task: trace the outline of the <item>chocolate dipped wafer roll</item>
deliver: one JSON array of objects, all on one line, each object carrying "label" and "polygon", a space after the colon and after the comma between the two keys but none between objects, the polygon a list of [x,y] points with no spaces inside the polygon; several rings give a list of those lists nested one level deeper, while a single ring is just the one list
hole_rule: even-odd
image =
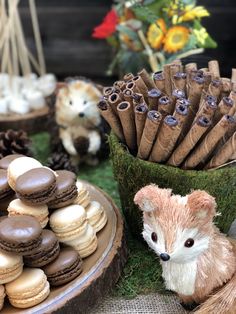
[{"label": "chocolate dipped wafer roll", "polygon": [[170,157],[167,163],[169,165],[175,166],[179,166],[182,163],[189,153],[194,147],[198,142],[202,136],[208,129],[211,124],[210,120],[206,117],[202,116],[197,119],[197,120],[191,128],[183,140],[174,151]]},{"label": "chocolate dipped wafer roll", "polygon": [[209,169],[218,167],[229,161],[233,155],[236,151],[236,132],[234,132],[234,133],[228,140],[218,151],[212,158],[209,162],[205,167],[204,169]]},{"label": "chocolate dipped wafer roll", "polygon": [[157,88],[158,89],[163,93],[165,93],[165,81],[164,76],[162,71],[157,71],[159,72],[155,72],[153,75],[153,79],[155,84]]},{"label": "chocolate dipped wafer roll", "polygon": [[148,90],[155,89],[156,87],[156,86],[153,80],[145,69],[143,69],[139,72],[138,73],[138,74],[142,79],[146,86]]},{"label": "chocolate dipped wafer roll", "polygon": [[162,94],[161,91],[156,88],[149,90],[148,93],[148,104],[149,110],[158,110],[158,101]]},{"label": "chocolate dipped wafer roll", "polygon": [[204,162],[211,153],[224,134],[227,132],[232,125],[235,125],[236,121],[234,117],[228,115],[224,115],[218,123],[213,127],[200,144],[196,149],[194,149],[184,164],[183,168],[186,169],[192,169],[196,167],[199,163],[203,164]]},{"label": "chocolate dipped wafer roll", "polygon": [[137,89],[136,91],[134,88],[134,91],[139,93],[143,94],[143,96],[145,100],[146,104],[148,101],[148,89],[146,85],[140,75],[133,77],[133,81]]},{"label": "chocolate dipped wafer roll", "polygon": [[101,100],[97,105],[100,112],[100,113],[103,117],[108,123],[113,131],[116,135],[121,141],[124,141],[124,136],[121,124],[119,119],[117,115],[115,115],[113,110],[112,110],[110,105],[105,100]]},{"label": "chocolate dipped wafer roll", "polygon": [[104,87],[102,92],[105,97],[109,97],[109,95],[111,95],[114,91],[114,87],[110,86],[108,87]]},{"label": "chocolate dipped wafer roll", "polygon": [[160,129],[158,133],[157,138],[153,146],[149,160],[155,162],[164,162],[168,157],[171,152],[170,149],[173,148],[175,139],[176,130],[178,127],[178,120],[174,117],[170,115],[169,115],[164,118],[164,119]]},{"label": "chocolate dipped wafer roll", "polygon": [[143,132],[138,150],[138,152],[137,157],[143,159],[143,160],[147,160],[149,156],[153,146],[154,141],[160,125],[162,118],[161,114],[158,111],[152,110],[147,113],[147,115]]},{"label": "chocolate dipped wafer roll", "polygon": [[210,73],[211,73],[213,78],[220,78],[220,71],[219,64],[217,60],[211,60],[208,62],[208,66]]},{"label": "chocolate dipped wafer roll", "polygon": [[124,75],[123,79],[126,83],[127,82],[133,79],[134,77],[135,76],[131,73],[128,73]]},{"label": "chocolate dipped wafer roll", "polygon": [[210,83],[208,89],[208,94],[212,95],[213,96],[217,98],[215,99],[218,99],[221,93],[222,87],[223,85],[221,80],[219,79],[213,79]]},{"label": "chocolate dipped wafer roll", "polygon": [[115,114],[119,114],[117,112],[117,108],[118,104],[122,101],[122,99],[118,93],[117,92],[115,93],[110,94],[110,96],[108,98],[108,102]]},{"label": "chocolate dipped wafer roll", "polygon": [[186,77],[187,77],[186,73],[182,72],[177,72],[177,74],[176,72],[172,78],[173,88],[174,89],[176,89],[183,90],[185,93],[186,89]]},{"label": "chocolate dipped wafer roll", "polygon": [[139,146],[143,131],[143,130],[145,123],[148,110],[148,106],[144,103],[143,103],[136,106],[134,111],[135,115],[136,134],[137,138],[137,146]]},{"label": "chocolate dipped wafer roll", "polygon": [[123,130],[124,135],[126,144],[131,151],[134,151],[136,148],[136,129],[135,124],[134,113],[133,108],[129,102],[124,101],[119,104],[117,108],[118,113],[121,123]]}]

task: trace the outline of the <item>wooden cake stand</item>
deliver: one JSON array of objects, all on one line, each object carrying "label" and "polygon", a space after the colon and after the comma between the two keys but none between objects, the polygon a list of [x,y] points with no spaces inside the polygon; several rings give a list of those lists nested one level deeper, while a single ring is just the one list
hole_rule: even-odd
[{"label": "wooden cake stand", "polygon": [[42,303],[34,307],[27,309],[17,309],[6,303],[1,313],[4,314],[34,314],[61,313],[65,314],[78,313],[83,313],[105,294],[110,291],[112,287],[117,281],[120,276],[121,272],[126,260],[127,252],[124,236],[124,226],[122,217],[120,211],[109,197],[102,191],[96,187],[88,183],[83,181],[83,183],[90,193],[91,199],[100,202],[105,209],[108,219],[106,226],[97,234],[98,238],[98,249],[91,255],[83,260],[83,271],[80,276],[69,283],[60,287],[52,288],[49,297]]}]

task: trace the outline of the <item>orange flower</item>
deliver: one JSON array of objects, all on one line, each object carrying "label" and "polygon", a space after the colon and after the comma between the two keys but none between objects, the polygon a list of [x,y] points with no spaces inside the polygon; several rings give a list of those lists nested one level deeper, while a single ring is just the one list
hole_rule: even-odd
[{"label": "orange flower", "polygon": [[183,26],[174,26],[169,29],[165,37],[164,42],[164,50],[168,53],[174,53],[180,50],[187,44],[189,36],[189,29]]},{"label": "orange flower", "polygon": [[165,22],[163,19],[159,19],[156,21],[157,22],[150,25],[147,34],[147,39],[149,43],[152,48],[156,49],[160,48],[161,45],[163,41],[164,35],[166,32],[166,27]]}]

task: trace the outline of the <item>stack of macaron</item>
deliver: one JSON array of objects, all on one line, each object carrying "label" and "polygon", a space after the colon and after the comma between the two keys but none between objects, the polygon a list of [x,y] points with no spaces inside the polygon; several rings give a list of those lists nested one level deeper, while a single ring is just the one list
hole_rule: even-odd
[{"label": "stack of macaron", "polygon": [[45,300],[50,292],[50,286],[58,286],[69,282],[81,274],[82,270],[82,259],[90,255],[97,249],[98,243],[96,233],[104,227],[107,221],[107,216],[102,206],[97,201],[92,201],[89,192],[83,183],[77,181],[74,173],[62,170],[56,172],[44,166],[36,159],[20,155],[9,155],[0,160],[0,203],[5,205],[4,200],[8,200],[4,216],[0,218],[0,310],[3,305],[5,296],[14,307],[25,308],[31,307]]}]

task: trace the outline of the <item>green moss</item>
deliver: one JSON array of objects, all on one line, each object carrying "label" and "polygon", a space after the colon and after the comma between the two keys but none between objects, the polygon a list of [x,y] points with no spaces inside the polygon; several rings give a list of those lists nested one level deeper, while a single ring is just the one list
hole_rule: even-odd
[{"label": "green moss", "polygon": [[44,164],[45,164],[48,157],[50,153],[50,137],[49,133],[45,132],[41,132],[31,136],[32,144],[32,148],[33,154],[38,160]]},{"label": "green moss", "polygon": [[133,204],[133,198],[136,192],[142,187],[151,183],[155,183],[164,188],[172,188],[175,194],[185,195],[194,189],[200,189],[208,191],[211,195],[215,196],[221,216],[216,217],[216,223],[223,232],[227,232],[236,215],[236,168],[231,167],[212,171],[188,171],[173,167],[162,165],[141,160],[130,155],[127,151],[118,141],[117,136],[111,135],[109,138],[114,174],[118,184],[121,200],[123,210],[130,228],[134,234],[139,235],[142,229],[141,214],[140,210]]}]

